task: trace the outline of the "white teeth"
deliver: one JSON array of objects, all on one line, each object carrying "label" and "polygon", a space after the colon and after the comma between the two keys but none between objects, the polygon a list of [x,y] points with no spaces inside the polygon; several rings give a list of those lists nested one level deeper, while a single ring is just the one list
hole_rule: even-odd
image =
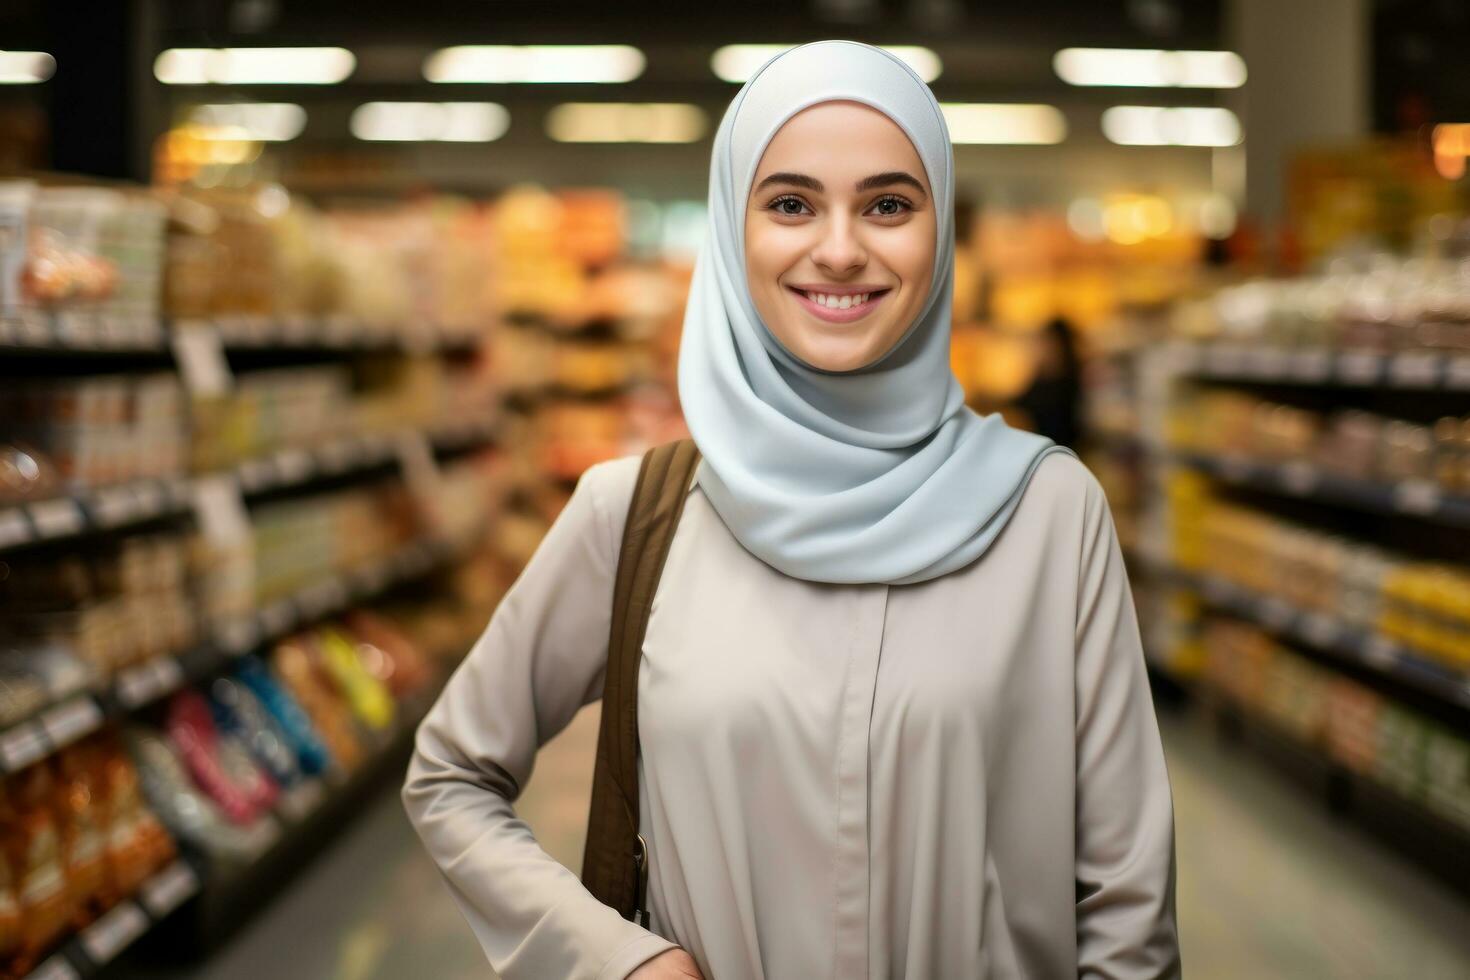
[{"label": "white teeth", "polygon": [[849,309],[857,305],[861,305],[867,302],[872,294],[847,294],[841,296],[808,292],[804,294],[816,304],[825,306],[831,309]]}]

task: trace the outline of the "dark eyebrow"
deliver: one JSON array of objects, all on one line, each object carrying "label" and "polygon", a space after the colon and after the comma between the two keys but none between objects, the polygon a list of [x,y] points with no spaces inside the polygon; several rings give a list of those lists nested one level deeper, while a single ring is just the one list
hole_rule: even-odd
[{"label": "dark eyebrow", "polygon": [[[925,192],[922,183],[907,172],[899,171],[891,171],[873,175],[860,180],[855,186],[855,192],[860,193],[871,189],[899,184],[909,185],[921,194]],[[769,175],[760,182],[755,189],[757,193],[774,184],[783,184],[806,188],[822,194],[825,190],[824,185],[818,180],[807,175],[787,172],[777,172]]]}]

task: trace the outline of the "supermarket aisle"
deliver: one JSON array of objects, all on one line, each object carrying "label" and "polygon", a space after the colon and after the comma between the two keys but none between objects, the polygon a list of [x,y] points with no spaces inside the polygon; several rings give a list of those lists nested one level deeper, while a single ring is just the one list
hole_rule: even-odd
[{"label": "supermarket aisle", "polygon": [[[1293,787],[1249,756],[1217,742],[1196,717],[1167,713],[1162,717],[1179,820],[1179,904],[1187,975],[1193,980],[1254,976],[1320,978],[1460,978],[1470,969],[1470,938],[1463,931],[1467,905],[1350,827],[1337,825]],[[386,796],[297,885],[197,976],[210,980],[243,980],[268,975],[284,980],[395,980],[416,975],[455,980],[490,976],[476,946],[392,796]],[[585,795],[596,732],[596,712],[586,712],[543,754],[521,809],[550,851],[566,862],[579,860]]]}]

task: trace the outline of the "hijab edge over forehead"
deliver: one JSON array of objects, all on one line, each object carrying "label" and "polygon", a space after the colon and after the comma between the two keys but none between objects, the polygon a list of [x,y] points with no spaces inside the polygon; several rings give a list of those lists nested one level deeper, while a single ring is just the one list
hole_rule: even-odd
[{"label": "hijab edge over forehead", "polygon": [[[968,409],[948,361],[953,273],[953,149],[934,94],[912,68],[890,53],[856,41],[821,41],[790,48],[767,61],[735,95],[717,131],[711,156],[708,235],[697,259],[685,316],[678,385],[687,423],[703,457],[698,478],[708,500],[744,548],[782,573],[813,581],[910,583],[942,575],[978,557],[1003,526],[1041,455],[1057,448],[1041,436],[1010,429],[997,414],[983,418]],[[789,355],[757,314],[750,292],[744,254],[744,223],[755,173],[772,137],[798,112],[830,100],[867,104],[894,122],[911,142],[928,177],[936,214],[936,263],[923,310],[899,341],[868,367],[850,372],[822,372]]]}]

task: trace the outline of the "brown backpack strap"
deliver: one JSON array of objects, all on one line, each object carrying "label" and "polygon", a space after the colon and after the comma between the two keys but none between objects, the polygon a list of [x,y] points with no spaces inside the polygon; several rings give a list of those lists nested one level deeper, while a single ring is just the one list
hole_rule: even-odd
[{"label": "brown backpack strap", "polygon": [[655,447],[644,455],[625,526],[616,576],[608,657],[585,850],[581,875],[583,883],[596,898],[646,927],[646,850],[639,834],[637,676],[651,605],[699,455],[692,440],[685,439]]}]

